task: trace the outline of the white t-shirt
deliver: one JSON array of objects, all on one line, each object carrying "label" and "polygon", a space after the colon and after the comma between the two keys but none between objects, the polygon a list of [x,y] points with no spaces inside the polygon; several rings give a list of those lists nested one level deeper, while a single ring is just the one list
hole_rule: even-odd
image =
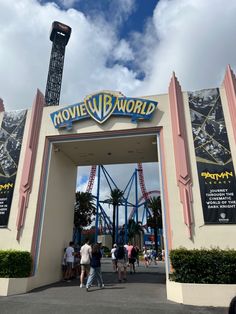
[{"label": "white t-shirt", "polygon": [[73,256],[74,252],[74,248],[70,246],[68,248],[67,246],[66,253],[66,262],[72,262],[73,264],[74,260],[74,254]]},{"label": "white t-shirt", "polygon": [[112,248],[111,251],[111,257],[112,259],[116,259],[115,254],[114,254],[117,248]]},{"label": "white t-shirt", "polygon": [[81,256],[80,264],[89,265],[90,263],[90,259],[92,251],[91,246],[86,243],[87,244],[84,244],[81,248],[80,252]]}]

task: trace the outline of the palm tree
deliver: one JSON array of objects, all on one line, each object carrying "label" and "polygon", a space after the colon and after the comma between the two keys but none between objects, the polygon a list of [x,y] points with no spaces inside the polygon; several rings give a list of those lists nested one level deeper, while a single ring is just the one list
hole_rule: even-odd
[{"label": "palm tree", "polygon": [[92,222],[93,218],[92,216],[95,215],[96,209],[96,207],[94,203],[94,197],[91,193],[87,192],[76,192],[76,199],[74,211],[74,222],[75,232],[79,232],[79,243],[81,239],[81,232],[83,227],[89,226]]},{"label": "palm tree", "polygon": [[148,200],[147,205],[148,207],[151,211],[152,215],[147,219],[147,225],[153,229],[154,231],[154,240],[156,253],[158,256],[158,244],[157,242],[158,228],[162,228],[162,211],[161,200],[160,196],[156,197],[153,197]]},{"label": "palm tree", "polygon": [[115,233],[116,225],[116,213],[120,204],[122,204],[124,192],[119,189],[120,188],[116,188],[112,190],[111,191],[110,198],[106,202],[113,205],[113,212],[112,229],[112,243],[113,245],[116,241],[116,231]]},{"label": "palm tree", "polygon": [[143,233],[143,229],[141,225],[141,222],[135,222],[134,219],[129,219],[127,227],[128,231],[128,239],[129,241],[133,241],[134,240],[136,235],[140,235],[140,233]]}]

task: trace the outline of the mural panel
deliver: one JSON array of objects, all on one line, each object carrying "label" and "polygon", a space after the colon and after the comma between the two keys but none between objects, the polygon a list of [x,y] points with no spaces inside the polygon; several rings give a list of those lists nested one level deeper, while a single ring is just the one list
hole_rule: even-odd
[{"label": "mural panel", "polygon": [[7,227],[8,223],[14,188],[18,165],[22,142],[25,124],[26,115],[27,111],[23,110],[19,111],[5,112],[4,115],[0,131],[0,228]]},{"label": "mural panel", "polygon": [[219,90],[217,89],[209,89],[189,93],[189,102],[195,150],[202,203],[205,224],[236,224],[236,186],[235,175],[227,133]]}]

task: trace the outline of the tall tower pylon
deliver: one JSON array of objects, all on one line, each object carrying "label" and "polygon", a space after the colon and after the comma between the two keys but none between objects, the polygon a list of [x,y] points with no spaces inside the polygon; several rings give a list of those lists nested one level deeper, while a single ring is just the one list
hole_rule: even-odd
[{"label": "tall tower pylon", "polygon": [[61,87],[63,70],[64,63],[65,49],[70,37],[71,33],[71,28],[68,26],[57,21],[52,22],[52,27],[50,35],[50,39],[52,42],[52,47],[49,68],[47,82],[45,94],[45,105],[50,106],[59,105]]}]

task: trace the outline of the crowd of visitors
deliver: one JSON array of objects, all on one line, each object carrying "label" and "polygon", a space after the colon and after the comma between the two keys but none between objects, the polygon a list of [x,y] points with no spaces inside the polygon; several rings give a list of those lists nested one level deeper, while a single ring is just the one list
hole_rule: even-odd
[{"label": "crowd of visitors", "polygon": [[[101,271],[101,259],[103,255],[103,248],[101,247],[101,243],[90,244],[90,240],[86,239],[84,244],[79,250],[79,247],[74,245],[71,241],[66,249],[65,247],[62,262],[62,276],[64,281],[69,282],[73,279],[76,278],[80,279],[80,289],[85,287],[88,292],[89,288],[96,283],[102,290],[104,288],[104,284]],[[111,258],[113,271],[118,274],[118,282],[127,282],[127,267],[131,276],[136,273],[136,266],[139,266],[140,261],[139,259],[140,255],[143,255],[144,264],[146,268],[152,263],[157,264],[157,257],[154,250],[148,249],[144,247],[141,253],[138,246],[134,246],[130,241],[127,245],[119,244],[114,244],[111,250]]]}]

